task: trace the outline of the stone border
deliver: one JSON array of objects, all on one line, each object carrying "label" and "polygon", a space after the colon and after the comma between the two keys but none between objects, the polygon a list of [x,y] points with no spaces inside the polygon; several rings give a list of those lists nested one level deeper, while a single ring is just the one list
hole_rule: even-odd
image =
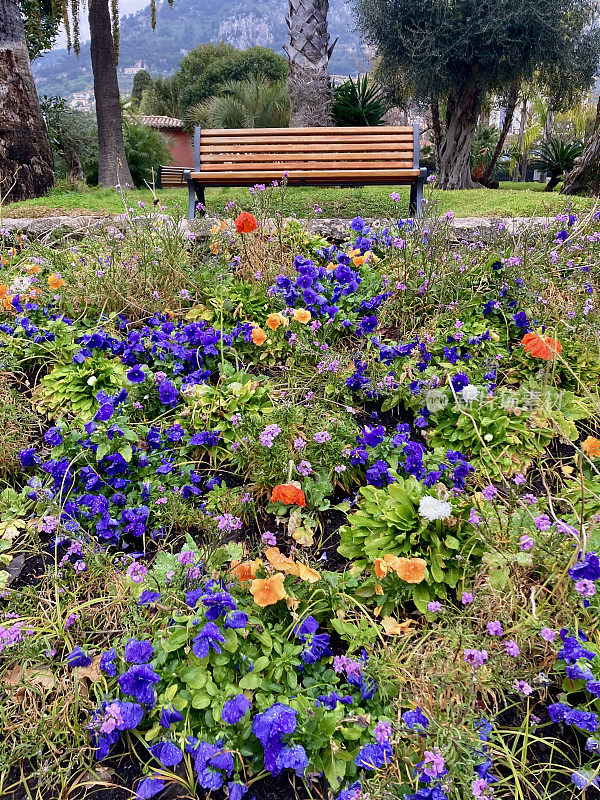
[{"label": "stone border", "polygon": [[[0,226],[0,231],[24,235],[28,237],[52,240],[67,237],[80,240],[90,233],[102,231],[110,227],[123,228],[129,223],[123,215],[103,217],[88,215],[72,217],[68,216],[26,218],[4,218]],[[513,235],[518,234],[528,229],[545,227],[554,219],[546,217],[522,217],[512,218],[490,217],[470,217],[468,218],[455,218],[449,223],[457,240],[464,239],[470,241],[487,238],[502,225]],[[340,242],[347,238],[350,220],[338,218],[319,218],[307,220],[296,220],[310,233],[322,235],[333,242]],[[207,237],[210,229],[217,220],[213,218],[199,218],[191,222],[186,220],[182,223],[185,230],[194,232],[202,238]],[[383,227],[388,222],[381,218],[368,218],[364,221],[373,228]],[[426,227],[427,219],[419,222]]]}]

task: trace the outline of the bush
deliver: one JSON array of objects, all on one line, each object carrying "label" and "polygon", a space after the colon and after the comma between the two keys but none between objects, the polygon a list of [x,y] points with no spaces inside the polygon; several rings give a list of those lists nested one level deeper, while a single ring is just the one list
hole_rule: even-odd
[{"label": "bush", "polygon": [[140,187],[147,183],[151,184],[158,178],[158,170],[161,164],[169,163],[171,157],[167,138],[161,133],[138,122],[125,120],[124,125],[124,139],[126,156],[135,186]]},{"label": "bush", "polygon": [[356,82],[352,78],[335,88],[331,110],[335,126],[376,126],[383,125],[385,114],[388,108],[385,102],[383,90],[377,85],[369,82],[367,75],[357,77]]}]

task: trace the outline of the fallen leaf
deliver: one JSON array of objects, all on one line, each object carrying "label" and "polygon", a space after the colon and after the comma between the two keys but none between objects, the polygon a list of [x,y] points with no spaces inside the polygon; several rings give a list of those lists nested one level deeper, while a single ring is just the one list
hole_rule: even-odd
[{"label": "fallen leaf", "polygon": [[382,626],[386,634],[391,635],[401,635],[410,632],[411,627],[414,625],[414,621],[409,619],[405,620],[401,623],[400,623],[391,616],[387,616],[382,619]]},{"label": "fallen leaf", "polygon": [[314,543],[314,534],[312,530],[304,527],[297,527],[291,537],[301,546],[306,547],[311,547]]}]

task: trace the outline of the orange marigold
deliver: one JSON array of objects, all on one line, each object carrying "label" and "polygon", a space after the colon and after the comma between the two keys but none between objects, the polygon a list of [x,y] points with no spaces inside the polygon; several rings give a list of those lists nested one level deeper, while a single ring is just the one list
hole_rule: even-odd
[{"label": "orange marigold", "polygon": [[288,322],[287,318],[285,318],[282,314],[278,313],[272,313],[268,315],[266,320],[266,324],[272,331],[276,330],[279,326],[283,325],[285,326]]},{"label": "orange marigold", "polygon": [[251,333],[251,337],[254,344],[258,345],[262,345],[266,341],[267,337],[266,333],[259,327],[254,327]]},{"label": "orange marigold", "polygon": [[250,591],[256,604],[263,608],[274,604],[287,597],[284,585],[284,580],[285,576],[281,573],[277,573],[268,579],[254,579],[250,586]]},{"label": "orange marigold", "polygon": [[530,353],[533,357],[545,360],[553,360],[556,354],[562,353],[562,345],[558,340],[554,339],[547,335],[542,335],[532,332],[526,334],[521,341],[524,347],[525,351]]},{"label": "orange marigold", "polygon": [[276,547],[270,547],[265,549],[265,556],[271,565],[280,571],[290,575],[298,576],[299,572],[299,565],[292,559],[285,555]]},{"label": "orange marigold", "polygon": [[50,289],[54,290],[58,289],[64,285],[64,279],[61,278],[59,273],[54,273],[48,277],[48,285]]},{"label": "orange marigold", "polygon": [[271,501],[274,502],[278,501],[288,505],[296,505],[299,507],[306,507],[306,500],[304,492],[300,489],[292,484],[279,484],[272,490]]},{"label": "orange marigold", "polygon": [[398,558],[394,568],[399,578],[408,583],[415,584],[421,583],[425,577],[427,564],[425,560],[420,558],[413,558],[409,559],[403,558]]},{"label": "orange marigold", "polygon": [[307,324],[311,319],[311,314],[308,310],[304,309],[295,309],[293,315],[294,320],[303,324]]},{"label": "orange marigold", "polygon": [[241,212],[240,214],[234,222],[236,228],[239,234],[254,232],[258,228],[258,224],[254,215],[248,212]]},{"label": "orange marigold", "polygon": [[586,454],[592,459],[600,457],[600,440],[589,435],[583,443],[583,449]]}]

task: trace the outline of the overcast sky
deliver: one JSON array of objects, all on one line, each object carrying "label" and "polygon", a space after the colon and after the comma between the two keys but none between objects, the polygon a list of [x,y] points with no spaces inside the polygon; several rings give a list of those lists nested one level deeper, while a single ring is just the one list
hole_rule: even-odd
[{"label": "overcast sky", "polygon": [[[119,5],[120,16],[124,16],[145,7],[149,5],[149,0],[120,0]],[[89,29],[87,17],[87,11],[83,9],[80,20],[80,41],[84,42],[89,40]],[[66,36],[63,29],[57,39],[54,50],[66,47]]]}]

